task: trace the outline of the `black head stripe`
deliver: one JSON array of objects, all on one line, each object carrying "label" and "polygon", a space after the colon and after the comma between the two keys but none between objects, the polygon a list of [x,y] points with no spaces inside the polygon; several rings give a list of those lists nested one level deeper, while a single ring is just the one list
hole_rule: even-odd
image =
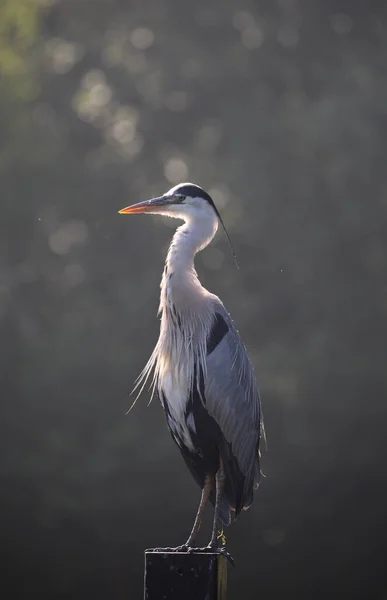
[{"label": "black head stripe", "polygon": [[201,198],[205,200],[213,206],[214,206],[213,200],[208,193],[204,191],[201,187],[194,184],[184,184],[175,189],[175,194],[184,196],[185,197],[197,197]]}]

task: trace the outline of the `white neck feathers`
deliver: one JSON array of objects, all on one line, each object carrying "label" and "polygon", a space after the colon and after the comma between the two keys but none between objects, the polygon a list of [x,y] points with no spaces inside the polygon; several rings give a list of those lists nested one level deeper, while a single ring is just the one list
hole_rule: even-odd
[{"label": "white neck feathers", "polygon": [[161,315],[160,337],[154,350],[137,383],[140,394],[153,368],[153,389],[157,388],[168,396],[175,390],[179,400],[173,401],[171,410],[183,411],[185,402],[188,398],[188,392],[194,384],[194,372],[199,377],[199,370],[194,371],[199,364],[205,370],[206,360],[207,341],[213,321],[215,297],[200,284],[194,266],[195,254],[207,246],[213,238],[217,230],[218,220],[212,209],[201,215],[184,216],[186,223],[179,227],[175,233],[169,249],[162,279],[159,311]]},{"label": "white neck feathers", "polygon": [[207,293],[199,282],[194,266],[194,258],[197,252],[205,248],[212,240],[217,230],[218,223],[215,213],[211,219],[206,213],[205,217],[188,219],[185,223],[176,230],[168,251],[164,272],[161,284],[160,313],[165,309],[166,303],[174,305],[176,310],[182,311],[190,305],[200,293]]},{"label": "white neck feathers", "polygon": [[167,255],[166,264],[168,270],[174,271],[178,271],[181,276],[185,272],[193,268],[193,262],[195,254],[207,246],[211,241],[216,233],[218,224],[215,214],[213,219],[205,218],[188,220],[176,230]]}]

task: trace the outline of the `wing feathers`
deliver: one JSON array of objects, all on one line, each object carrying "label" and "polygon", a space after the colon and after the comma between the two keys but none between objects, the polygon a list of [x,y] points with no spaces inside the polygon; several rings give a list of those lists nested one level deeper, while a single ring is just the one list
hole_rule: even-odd
[{"label": "wing feathers", "polygon": [[251,505],[253,488],[259,477],[259,445],[261,426],[261,416],[260,399],[253,369],[245,349],[233,324],[223,305],[216,313],[214,323],[207,344],[207,367],[204,379],[204,394],[207,410],[218,425],[224,440],[220,447],[222,458],[225,466],[227,478],[226,492],[231,506],[237,515],[243,507]]}]

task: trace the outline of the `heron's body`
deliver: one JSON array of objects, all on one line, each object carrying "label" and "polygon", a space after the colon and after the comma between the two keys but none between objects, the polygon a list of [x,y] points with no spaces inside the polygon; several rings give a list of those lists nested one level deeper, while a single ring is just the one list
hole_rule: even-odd
[{"label": "heron's body", "polygon": [[[259,444],[262,425],[259,395],[251,363],[230,317],[219,298],[201,285],[194,267],[194,255],[208,245],[216,233],[219,216],[209,196],[197,186],[185,184],[176,187],[166,194],[166,198],[181,198],[171,210],[172,203],[153,205],[152,211],[183,219],[185,223],[177,229],[170,246],[162,279],[160,303],[161,323],[159,340],[140,378],[145,382],[153,369],[154,385],[164,409],[171,435],[179,447],[190,470],[203,490],[202,500],[194,528],[189,540],[193,541],[199,527],[205,503],[209,498],[216,506],[212,544],[218,520],[228,526],[243,508],[248,508],[252,501],[253,491],[259,481]],[[130,206],[125,212],[138,212]],[[142,202],[138,207],[150,205]]]}]

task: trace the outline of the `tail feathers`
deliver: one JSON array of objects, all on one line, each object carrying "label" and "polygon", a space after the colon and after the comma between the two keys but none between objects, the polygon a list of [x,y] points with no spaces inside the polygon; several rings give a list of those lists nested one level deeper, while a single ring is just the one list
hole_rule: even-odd
[{"label": "tail feathers", "polygon": [[[222,498],[220,509],[220,519],[223,525],[228,526],[232,524],[236,520],[235,512],[226,496]],[[213,491],[210,497],[210,501],[213,506],[215,506],[215,492]]]},{"label": "tail feathers", "polygon": [[[220,512],[220,519],[225,526],[229,526],[235,522],[240,512],[240,511],[236,512],[235,507],[231,506],[226,497],[222,501]],[[253,501],[253,493],[251,492],[250,496],[245,499],[243,506],[241,510],[245,511],[249,509]]]},{"label": "tail feathers", "polygon": [[235,521],[242,510],[247,510],[253,502],[253,493],[259,484],[259,468],[248,477],[241,476],[239,469],[236,473],[235,469],[227,474],[230,476],[226,479],[225,496],[223,499],[221,507],[221,516],[222,522],[226,525],[230,525]]},{"label": "tail feathers", "polygon": [[[224,496],[221,502],[220,513],[220,520],[224,526],[229,526],[235,522],[241,510],[247,510],[251,505],[253,501],[253,494],[252,490],[248,497],[244,498],[243,506],[236,512],[235,505],[231,504],[227,496]],[[213,493],[210,498],[210,502],[215,506],[215,494]]]},{"label": "tail feathers", "polygon": [[223,498],[221,505],[220,512],[220,519],[223,525],[228,526],[230,525],[235,521],[236,517],[235,512],[231,507],[227,498]]},{"label": "tail feathers", "polygon": [[260,464],[259,457],[257,457],[255,466],[255,470],[253,488],[255,490],[257,490],[259,486],[261,477],[263,474],[260,468]]}]

